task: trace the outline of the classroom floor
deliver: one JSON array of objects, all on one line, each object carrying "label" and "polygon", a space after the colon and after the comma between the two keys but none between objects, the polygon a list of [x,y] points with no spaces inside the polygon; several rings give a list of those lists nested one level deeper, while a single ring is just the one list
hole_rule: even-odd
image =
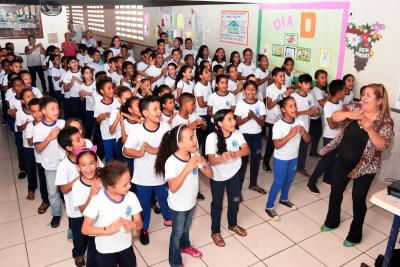
[{"label": "classroom floor", "polygon": [[[293,211],[281,206],[277,206],[277,211],[281,216],[281,221],[271,221],[264,211],[266,197],[248,190],[245,181],[244,201],[240,207],[238,223],[249,231],[247,237],[240,237],[227,230],[226,201],[222,217],[222,234],[226,242],[226,247],[220,249],[214,245],[210,237],[210,204],[211,198],[209,185],[202,179],[201,189],[207,200],[198,203],[190,234],[191,243],[203,252],[202,260],[183,256],[184,265],[188,267],[207,266],[230,266],[234,267],[251,266],[255,267],[334,266],[359,267],[362,262],[372,266],[378,253],[384,253],[392,220],[391,215],[368,202],[368,210],[365,221],[363,242],[352,248],[345,248],[342,244],[352,218],[351,184],[345,193],[342,208],[342,216],[343,222],[339,228],[329,233],[320,233],[320,227],[324,220],[328,206],[329,186],[325,184],[318,184],[322,194],[316,197],[305,189],[305,177],[297,176],[290,190],[290,200],[296,204],[298,209]],[[13,137],[5,126],[0,128],[0,266],[24,267],[29,266],[34,267],[51,266],[55,267],[74,266],[74,262],[71,256],[72,243],[66,241],[67,219],[64,212],[61,225],[53,230],[49,225],[51,218],[49,211],[42,215],[37,215],[37,209],[40,204],[40,196],[37,190],[35,201],[26,201],[27,180],[18,180],[16,152]],[[136,237],[134,241],[134,248],[139,266],[168,266],[168,247],[170,228],[164,227],[161,215],[152,214],[150,230],[150,245],[142,246]],[[272,182],[272,175],[260,170],[259,182],[267,190]],[[370,194],[386,187],[382,182],[374,182]],[[307,169],[311,172],[316,163],[312,158]]]}]

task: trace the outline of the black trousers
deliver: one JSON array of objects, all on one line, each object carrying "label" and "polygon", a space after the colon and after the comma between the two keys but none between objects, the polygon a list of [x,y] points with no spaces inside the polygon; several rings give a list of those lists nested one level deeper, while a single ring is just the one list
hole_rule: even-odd
[{"label": "black trousers", "polygon": [[275,124],[266,123],[266,132],[268,129],[268,135],[267,142],[264,155],[263,161],[263,165],[266,166],[270,166],[270,160],[274,151],[274,147],[272,139],[272,129],[274,125]]},{"label": "black trousers", "polygon": [[41,82],[43,92],[44,94],[47,90],[46,82],[43,69],[42,66],[31,66],[33,67],[28,67],[28,69],[31,75],[32,79],[32,86],[37,87],[36,84],[36,73],[37,73]]},{"label": "black trousers", "polygon": [[322,135],[322,122],[321,118],[320,118],[316,120],[310,119],[310,126],[309,133],[311,137],[311,144],[310,155],[313,156],[317,155],[318,153],[318,147],[319,141]]},{"label": "black trousers", "polygon": [[119,252],[103,254],[97,251],[97,266],[100,267],[133,267],[137,266],[136,261],[136,257],[132,246],[128,248]]},{"label": "black trousers", "polygon": [[[367,195],[372,182],[376,174],[366,174],[353,180],[352,198],[353,204],[353,218],[349,232],[346,238],[349,242],[358,243],[362,240],[362,230],[366,212],[367,211],[366,200]],[[336,161],[336,162],[331,184],[331,192],[329,200],[329,207],[327,216],[325,222],[326,227],[333,228],[339,227],[340,221],[341,204],[343,199],[343,193],[351,179],[347,176],[350,171],[340,159]]]}]

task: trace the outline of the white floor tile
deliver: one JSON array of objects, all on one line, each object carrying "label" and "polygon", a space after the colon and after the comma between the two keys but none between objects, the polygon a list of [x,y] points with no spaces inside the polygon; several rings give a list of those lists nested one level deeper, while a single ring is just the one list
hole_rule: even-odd
[{"label": "white floor tile", "polygon": [[[328,202],[327,202],[323,200],[319,200],[309,205],[302,207],[297,211],[299,211],[314,221],[321,225],[325,222],[326,216],[328,209]],[[351,217],[350,215],[342,210],[341,215],[341,219],[342,221]]]},{"label": "white floor tile", "polygon": [[371,267],[373,267],[375,263],[375,259],[373,259],[367,255],[365,254],[363,254],[361,255],[349,262],[342,266],[345,267],[360,267],[361,264],[364,263]]},{"label": "white floor tile", "polygon": [[4,267],[8,266],[17,267],[28,267],[28,259],[27,257],[25,244],[21,244],[15,246],[0,250],[0,266],[4,266]]},{"label": "white floor tile", "polygon": [[75,266],[75,263],[73,258],[71,258],[64,260],[50,265],[47,267],[70,267]]},{"label": "white floor tile", "polygon": [[[242,205],[239,208],[239,212],[237,218],[237,224],[242,227],[246,229],[261,223],[265,221],[255,213],[248,208]],[[227,211],[227,207],[222,210],[221,221],[221,225],[228,229]]]},{"label": "white floor tile", "polygon": [[324,265],[312,256],[299,246],[295,245],[266,259],[264,262],[268,267],[292,267],[296,266],[319,267],[323,267]]},{"label": "white floor tile", "polygon": [[15,184],[10,184],[12,185],[8,185],[0,186],[0,203],[11,202],[9,201],[17,200],[17,196],[15,186]]},{"label": "white floor tile", "polygon": [[171,232],[171,228],[164,228],[164,229],[150,233],[149,237],[151,242],[145,246],[141,244],[138,238],[134,238],[134,243],[135,247],[139,252],[142,256],[145,261],[147,265],[153,265],[159,263],[168,259],[169,238]]},{"label": "white floor tile", "polygon": [[8,202],[2,203],[0,203],[0,224],[16,220],[20,218],[20,214],[18,202],[17,200]]},{"label": "white floor tile", "polygon": [[14,221],[6,223],[0,224],[0,249],[12,246],[19,244],[24,243],[24,237],[23,233],[22,224],[20,220],[16,220],[18,221]]},{"label": "white floor tile", "polygon": [[[189,234],[191,243],[194,247],[201,247],[207,244],[209,244],[213,242],[211,236],[211,218],[209,214],[199,217],[193,219],[192,226],[191,226]],[[232,234],[226,229],[222,226],[221,227],[221,236],[224,238],[230,235]]]},{"label": "white floor tile", "polygon": [[62,232],[64,233],[64,241],[66,241],[67,236],[66,231],[68,228],[68,217],[64,214],[61,219],[59,227],[53,228],[49,225],[52,218],[51,213],[46,213],[44,214],[38,215],[30,217],[23,218],[22,220],[24,228],[25,237],[26,241],[34,240],[35,239],[46,236]]},{"label": "white floor tile", "polygon": [[[1,171],[0,174],[0,186],[7,185],[15,184],[14,183],[14,179],[13,172],[11,171]],[[0,156],[0,161],[2,161],[1,157]]]}]

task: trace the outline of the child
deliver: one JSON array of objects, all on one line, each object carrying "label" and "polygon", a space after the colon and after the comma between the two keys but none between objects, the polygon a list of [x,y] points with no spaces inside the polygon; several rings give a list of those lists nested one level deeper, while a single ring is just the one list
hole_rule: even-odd
[{"label": "child", "polygon": [[238,67],[241,62],[241,60],[240,53],[237,51],[233,51],[230,56],[230,64],[234,65],[234,66]]},{"label": "child", "polygon": [[65,92],[69,92],[70,98],[69,102],[70,108],[68,108],[66,113],[64,117],[67,119],[73,117],[82,119],[84,103],[81,101],[79,93],[81,88],[82,82],[82,78],[77,58],[72,56],[67,58],[67,62],[69,70],[66,73],[63,79],[63,87]]},{"label": "child", "polygon": [[182,51],[182,58],[185,58],[187,54],[188,55],[192,55],[193,57],[197,55],[197,50],[193,48],[193,43],[191,38],[186,38],[185,41],[185,47]]},{"label": "child", "polygon": [[[93,78],[93,70],[88,66],[86,66],[81,69],[81,73],[83,80],[79,93],[80,97],[85,100],[85,112],[83,118],[84,118],[85,138],[91,139],[93,133],[94,121],[93,116],[94,112],[94,108],[96,101],[101,101],[96,93],[96,84]],[[94,98],[97,96],[97,99]]]},{"label": "child", "polygon": [[269,63],[268,61],[268,57],[265,55],[259,54],[258,59],[259,67],[257,68],[255,72],[255,76],[257,80],[259,94],[260,92],[265,104],[266,96],[266,89],[268,85],[272,82],[272,76],[270,72],[268,70]]},{"label": "child", "polygon": [[252,63],[253,55],[253,53],[251,49],[249,48],[247,48],[243,50],[243,62],[242,62],[238,65],[237,69],[239,73],[239,79],[241,80],[245,80],[248,75],[253,74],[255,73],[256,67],[254,63]]},{"label": "child", "polygon": [[209,178],[211,178],[213,173],[208,163],[197,151],[196,139],[192,130],[183,124],[174,128],[163,136],[155,164],[155,172],[160,176],[164,176],[168,184],[168,204],[172,218],[172,229],[169,246],[169,262],[171,266],[183,266],[181,253],[190,255],[196,258],[202,258],[202,253],[190,244],[189,235],[189,231],[195,209],[196,201],[196,196],[199,189],[199,171]]},{"label": "child", "polygon": [[122,66],[124,62],[124,59],[120,56],[116,56],[118,57],[114,57],[113,62],[115,67],[115,71],[111,74],[111,77],[115,86],[120,85],[121,81],[123,78],[123,68]]},{"label": "child", "polygon": [[135,90],[133,94],[135,96],[137,96],[139,96],[137,97],[142,98],[146,96],[152,96],[153,94],[151,90],[151,83],[149,79],[145,78],[144,78],[139,81],[138,82],[139,88],[136,90],[137,94],[135,95]]},{"label": "child", "polygon": [[270,164],[270,159],[273,153],[274,149],[272,139],[272,129],[275,123],[281,119],[282,114],[278,104],[283,98],[289,96],[293,93],[293,89],[287,89],[284,84],[285,75],[283,69],[277,67],[272,70],[272,75],[274,83],[267,87],[266,92],[266,105],[267,109],[266,114],[266,127],[268,127],[268,136],[267,143],[263,160],[263,169],[267,172],[271,172]]},{"label": "child", "polygon": [[110,69],[113,64],[113,52],[110,50],[106,50],[104,53],[104,58],[105,62],[104,65],[104,71],[108,74],[106,75],[110,77],[110,76],[113,71],[113,70]]},{"label": "child", "polygon": [[[72,192],[73,207],[83,213],[93,197],[98,194],[98,193],[102,187],[100,180],[97,175],[96,170],[99,165],[98,159],[96,153],[96,146],[91,149],[81,149],[75,150],[76,156],[76,164],[79,172],[79,176],[73,184],[71,194]],[[87,248],[87,266],[96,266],[96,250],[94,237],[81,234],[74,239],[81,237],[86,244]],[[79,233],[83,223],[83,216],[73,219],[76,223],[76,227],[80,225]]]},{"label": "child", "polygon": [[85,138],[85,130],[82,121],[76,118],[69,118],[65,123],[65,127],[70,126],[70,127],[74,127],[78,129],[80,134],[81,134],[81,138],[83,138],[85,143],[85,148],[92,148],[93,146],[93,144],[91,140]]},{"label": "child", "polygon": [[192,94],[188,93],[184,93],[180,96],[179,101],[179,110],[177,114],[173,118],[171,126],[172,128],[178,125],[182,124],[187,125],[190,129],[195,130],[200,127],[203,130],[207,129],[207,125],[205,121],[205,120],[200,117],[194,112],[195,108],[195,96]]},{"label": "child", "polygon": [[346,74],[346,75],[342,77],[344,78],[342,79],[345,83],[346,95],[344,99],[343,100],[343,106],[346,105],[347,105],[353,102],[354,95],[353,90],[354,86],[355,78],[352,74]]},{"label": "child", "polygon": [[221,65],[224,69],[226,64],[226,59],[225,50],[221,47],[219,48],[217,48],[213,57],[212,62],[211,68],[214,69],[214,66],[219,65]]},{"label": "child", "polygon": [[66,72],[61,66],[61,57],[58,55],[54,55],[50,56],[50,59],[53,64],[53,66],[51,70],[51,75],[54,91],[54,95],[60,104],[62,100],[62,93],[61,95],[62,87],[62,81],[61,77],[64,77]]},{"label": "child", "polygon": [[179,98],[181,94],[186,92],[187,93],[193,94],[194,84],[192,80],[193,74],[192,69],[190,66],[184,65],[180,70],[176,78],[176,96],[179,100]]},{"label": "child", "polygon": [[145,120],[143,124],[138,124],[135,128],[135,134],[129,135],[123,148],[123,154],[127,157],[134,158],[134,172],[132,180],[136,187],[138,198],[143,209],[142,213],[143,223],[143,227],[140,231],[140,242],[144,245],[149,244],[149,229],[151,210],[151,196],[154,192],[160,205],[164,221],[164,226],[171,226],[171,216],[168,209],[167,202],[167,195],[165,181],[163,178],[155,174],[154,170],[154,166],[159,147],[162,137],[170,128],[168,124],[160,122],[161,114],[160,103],[158,98],[148,96],[140,100],[139,105],[139,109]]},{"label": "child", "polygon": [[280,220],[279,216],[274,209],[275,201],[279,190],[281,193],[279,203],[291,209],[296,209],[296,206],[291,202],[289,200],[288,196],[291,183],[295,174],[300,142],[301,138],[305,142],[310,142],[311,138],[305,129],[302,121],[296,118],[297,114],[297,110],[296,103],[293,97],[287,97],[279,102],[283,115],[281,119],[273,125],[273,134],[272,138],[274,143],[274,158],[273,162],[274,166],[274,180],[271,186],[265,211],[274,220]]},{"label": "child", "polygon": [[294,60],[290,57],[286,57],[283,64],[282,69],[284,70],[285,74],[285,84],[286,88],[290,88],[294,87],[292,83],[293,79],[293,75],[292,72],[294,68]]},{"label": "child", "polygon": [[121,40],[119,36],[113,36],[111,42],[109,49],[110,50],[112,51],[114,57],[115,56],[119,56],[121,52]]},{"label": "child", "polygon": [[136,266],[136,259],[132,245],[132,231],[141,229],[142,225],[142,220],[140,214],[142,209],[138,200],[134,193],[129,191],[131,185],[129,171],[126,164],[117,161],[113,161],[108,163],[98,172],[103,188],[99,193],[92,198],[83,213],[84,219],[82,230],[82,234],[89,236],[95,236],[95,242],[97,254],[96,258],[98,267]]},{"label": "child", "polygon": [[[312,88],[311,93],[317,102],[318,109],[323,109],[326,99],[327,74],[328,73],[324,70],[321,69],[316,71],[314,76],[317,86]],[[322,123],[321,116],[318,114],[310,117],[310,129],[309,133],[310,133],[312,139],[311,143],[311,147],[309,156],[314,157],[319,157],[317,150],[318,150],[318,146],[322,133]]]},{"label": "child", "polygon": [[9,72],[3,77],[3,81],[2,85],[3,91],[7,91],[8,88],[9,90],[9,84],[11,81],[12,80],[8,78],[13,74],[18,74],[22,69],[22,64],[20,60],[16,59],[13,60],[9,62]]},{"label": "child", "polygon": [[173,119],[176,115],[175,108],[175,99],[173,95],[171,94],[166,94],[162,96],[160,100],[162,111],[161,117],[161,121],[169,124],[170,126],[172,123]]},{"label": "child", "polygon": [[78,46],[79,52],[76,56],[77,59],[79,63],[79,67],[84,67],[85,65],[84,60],[88,52],[88,49],[86,45],[84,44],[79,44]]},{"label": "child", "polygon": [[208,106],[207,113],[210,117],[214,117],[217,111],[221,110],[222,109],[229,109],[233,111],[234,111],[236,105],[236,101],[234,95],[228,91],[228,77],[225,75],[218,75],[216,78],[216,92],[212,93],[209,97],[208,99],[207,106]]},{"label": "child", "polygon": [[85,238],[81,232],[83,218],[79,208],[74,205],[72,191],[72,186],[79,178],[79,173],[76,165],[76,159],[77,157],[74,151],[83,149],[85,146],[85,141],[78,129],[70,126],[67,126],[58,132],[57,141],[60,147],[66,151],[67,155],[59,164],[56,172],[55,185],[60,186],[60,190],[63,194],[70,228],[72,233],[73,246],[72,253],[72,257],[74,258],[76,266],[85,266],[84,254],[86,249]]},{"label": "child", "polygon": [[[262,136],[261,138],[262,127],[264,127],[265,121],[266,109],[264,103],[257,98],[257,83],[253,81],[249,81],[244,84],[244,99],[239,100],[234,113],[240,133],[242,133],[244,138],[250,149],[250,178],[249,189],[257,192],[261,194],[267,194],[264,189],[257,185],[259,166],[261,155],[260,155]],[[240,172],[240,189],[242,190],[244,180],[249,159],[249,156],[243,157]],[[241,194],[241,200],[243,199]]]},{"label": "child", "polygon": [[177,67],[175,63],[169,63],[167,66],[167,75],[164,80],[164,84],[168,86],[171,90],[172,93],[175,89],[176,79],[177,70]]},{"label": "child", "polygon": [[110,112],[114,110],[120,106],[119,101],[114,98],[114,90],[112,80],[109,78],[104,78],[99,81],[96,90],[103,98],[101,101],[95,103],[94,110],[94,117],[99,125],[100,124],[101,135],[103,140],[105,157],[105,161],[108,162],[114,158],[114,149],[116,141],[114,134],[110,133],[109,129],[110,123]]},{"label": "child", "polygon": [[166,52],[166,42],[162,39],[158,39],[156,43],[157,43],[156,53],[160,53],[163,57],[163,59],[167,58],[169,55],[167,50]]},{"label": "child", "polygon": [[[325,126],[323,132],[323,146],[325,146],[329,143],[336,137],[339,132],[340,123],[334,122],[331,118],[334,112],[342,109],[342,102],[347,92],[344,80],[333,80],[329,85],[329,91],[330,95],[324,106],[324,124]],[[324,173],[323,180],[324,182],[330,184],[336,159],[336,151],[334,151],[328,154],[327,154],[320,159],[312,174],[309,178],[308,184],[307,185],[311,192],[319,196],[319,190],[316,184],[319,177]]]},{"label": "child", "polygon": [[228,210],[227,214],[228,220],[228,229],[240,236],[246,236],[248,232],[237,224],[237,217],[240,199],[240,169],[242,161],[241,158],[249,154],[249,149],[242,134],[235,129],[236,123],[233,112],[229,109],[221,109],[214,115],[215,131],[208,136],[206,142],[206,154],[213,170],[213,177],[210,184],[212,197],[211,208],[211,218],[212,222],[211,229],[212,232],[211,237],[216,245],[220,247],[224,247],[225,243],[220,233],[220,225],[224,192],[226,187],[228,202]]},{"label": "child", "polygon": [[[188,56],[187,54],[184,58],[185,65],[192,67],[193,74],[194,72],[195,74],[196,66],[193,64],[195,63],[194,60],[194,56],[190,54]],[[209,65],[210,66],[211,66],[210,62],[206,60],[205,60]]]},{"label": "child", "polygon": [[221,65],[218,64],[216,65],[212,68],[213,73],[213,77],[211,85],[212,85],[212,89],[213,87],[215,92],[216,90],[215,91],[216,83],[216,78],[219,74],[220,75],[224,74],[224,67]]},{"label": "child", "polygon": [[99,50],[95,49],[92,55],[93,61],[92,61],[86,65],[91,68],[95,76],[98,72],[103,71],[104,71],[104,65],[100,62],[101,56]]},{"label": "child", "polygon": [[195,61],[197,65],[200,65],[200,62],[204,60],[207,60],[211,65],[211,58],[209,56],[209,50],[207,46],[206,45],[201,45],[197,54],[196,59]]},{"label": "child", "polygon": [[237,68],[234,64],[230,64],[227,68],[227,73],[229,77],[228,82],[228,89],[231,93],[235,95],[235,98],[237,102],[240,98],[241,99],[243,98],[239,96],[243,95],[242,94],[243,85],[243,81],[238,79],[239,78],[239,74],[237,70]]},{"label": "child", "polygon": [[32,86],[32,78],[30,73],[26,70],[21,70],[18,75],[23,81],[24,85],[24,89],[28,89],[33,91],[34,97],[38,98],[42,98],[43,96],[42,92],[36,87]]},{"label": "child", "polygon": [[155,87],[164,83],[164,79],[166,74],[167,69],[163,66],[164,62],[164,59],[162,54],[158,52],[159,53],[156,53],[154,60],[155,58],[154,64],[150,65],[150,66],[146,71],[146,73],[151,83],[151,90],[153,91]]},{"label": "child", "polygon": [[153,94],[155,96],[157,96],[161,98],[164,94],[171,94],[171,90],[167,85],[163,84],[158,86],[154,89]]},{"label": "child", "polygon": [[141,61],[136,64],[136,71],[139,73],[144,73],[150,65],[149,63],[150,57],[151,52],[152,54],[152,50],[149,48],[142,51],[141,52]]},{"label": "child", "polygon": [[181,53],[181,50],[178,48],[176,48],[171,51],[171,60],[167,63],[172,63],[176,64],[178,71],[183,65]]},{"label": "child", "polygon": [[64,126],[65,122],[66,121],[58,119],[59,115],[59,110],[58,101],[52,97],[43,97],[40,101],[40,108],[43,115],[43,120],[34,126],[33,141],[36,150],[41,156],[41,164],[45,172],[48,195],[52,214],[53,217],[50,223],[52,228],[56,228],[59,226],[61,217],[61,199],[56,185],[55,187],[55,181],[56,173],[60,158],[59,155],[59,146],[56,139],[59,132]]},{"label": "child", "polygon": [[[46,181],[46,177],[43,168],[41,164],[41,154],[37,152],[35,148],[34,149],[33,138],[34,126],[42,121],[42,113],[39,104],[40,100],[37,98],[35,98],[28,102],[29,112],[33,118],[32,122],[28,123],[23,133],[27,143],[26,149],[30,150],[29,146],[32,148],[34,153],[33,158],[29,156],[26,157],[28,162],[34,166],[30,166],[35,170],[32,170],[32,175],[37,169],[37,173],[39,180],[39,186],[42,202],[38,209],[38,213],[41,214],[45,213],[50,205],[48,195]],[[32,180],[33,189],[37,187],[37,181],[35,186],[35,182]],[[28,185],[29,183],[29,177],[30,167],[28,167]],[[28,151],[28,155],[29,154],[31,151]],[[28,187],[28,192],[30,191]]]},{"label": "child", "polygon": [[122,66],[123,71],[122,73],[123,77],[121,80],[119,85],[125,86],[130,88],[132,91],[134,88],[133,84],[134,78],[134,65],[133,63],[129,61],[125,61]]},{"label": "child", "polygon": [[133,57],[129,54],[129,50],[127,46],[128,45],[123,44],[122,46],[121,44],[121,55],[123,58],[125,62],[131,62],[133,65],[135,62],[135,61]]},{"label": "child", "polygon": [[21,134],[23,147],[16,149],[22,149],[24,154],[25,168],[28,180],[28,191],[27,200],[34,200],[34,193],[37,187],[37,183],[36,168],[35,164],[33,164],[34,160],[34,153],[32,145],[29,145],[26,136],[26,129],[27,125],[33,121],[33,117],[32,117],[29,109],[28,104],[33,97],[33,92],[29,89],[25,89],[20,93],[21,99],[22,109],[16,112],[16,116],[15,127],[16,125],[15,133]]},{"label": "child", "polygon": [[[316,101],[313,96],[309,92],[312,82],[312,77],[308,74],[303,74],[299,76],[298,85],[299,90],[291,95],[295,99],[298,113],[297,119],[301,120],[306,131],[309,132],[310,124],[310,116],[319,114],[319,109],[316,105]],[[305,169],[308,148],[308,144],[301,140],[298,158],[297,168],[297,172],[306,177],[309,177],[309,175]]]}]

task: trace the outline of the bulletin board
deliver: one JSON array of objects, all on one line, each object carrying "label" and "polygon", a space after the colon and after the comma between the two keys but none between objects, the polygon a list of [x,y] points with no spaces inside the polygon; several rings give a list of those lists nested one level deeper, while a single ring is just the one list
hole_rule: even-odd
[{"label": "bulletin board", "polygon": [[280,4],[260,4],[258,32],[258,52],[267,55],[269,59],[270,68],[282,65],[284,58],[289,56],[293,58],[295,62],[294,77],[306,72],[313,75],[316,70],[323,69],[327,71],[329,79],[335,78],[341,78],[343,70],[343,66],[346,44],[346,29],[348,21],[349,7],[349,2],[323,2],[319,3],[302,3]]}]

